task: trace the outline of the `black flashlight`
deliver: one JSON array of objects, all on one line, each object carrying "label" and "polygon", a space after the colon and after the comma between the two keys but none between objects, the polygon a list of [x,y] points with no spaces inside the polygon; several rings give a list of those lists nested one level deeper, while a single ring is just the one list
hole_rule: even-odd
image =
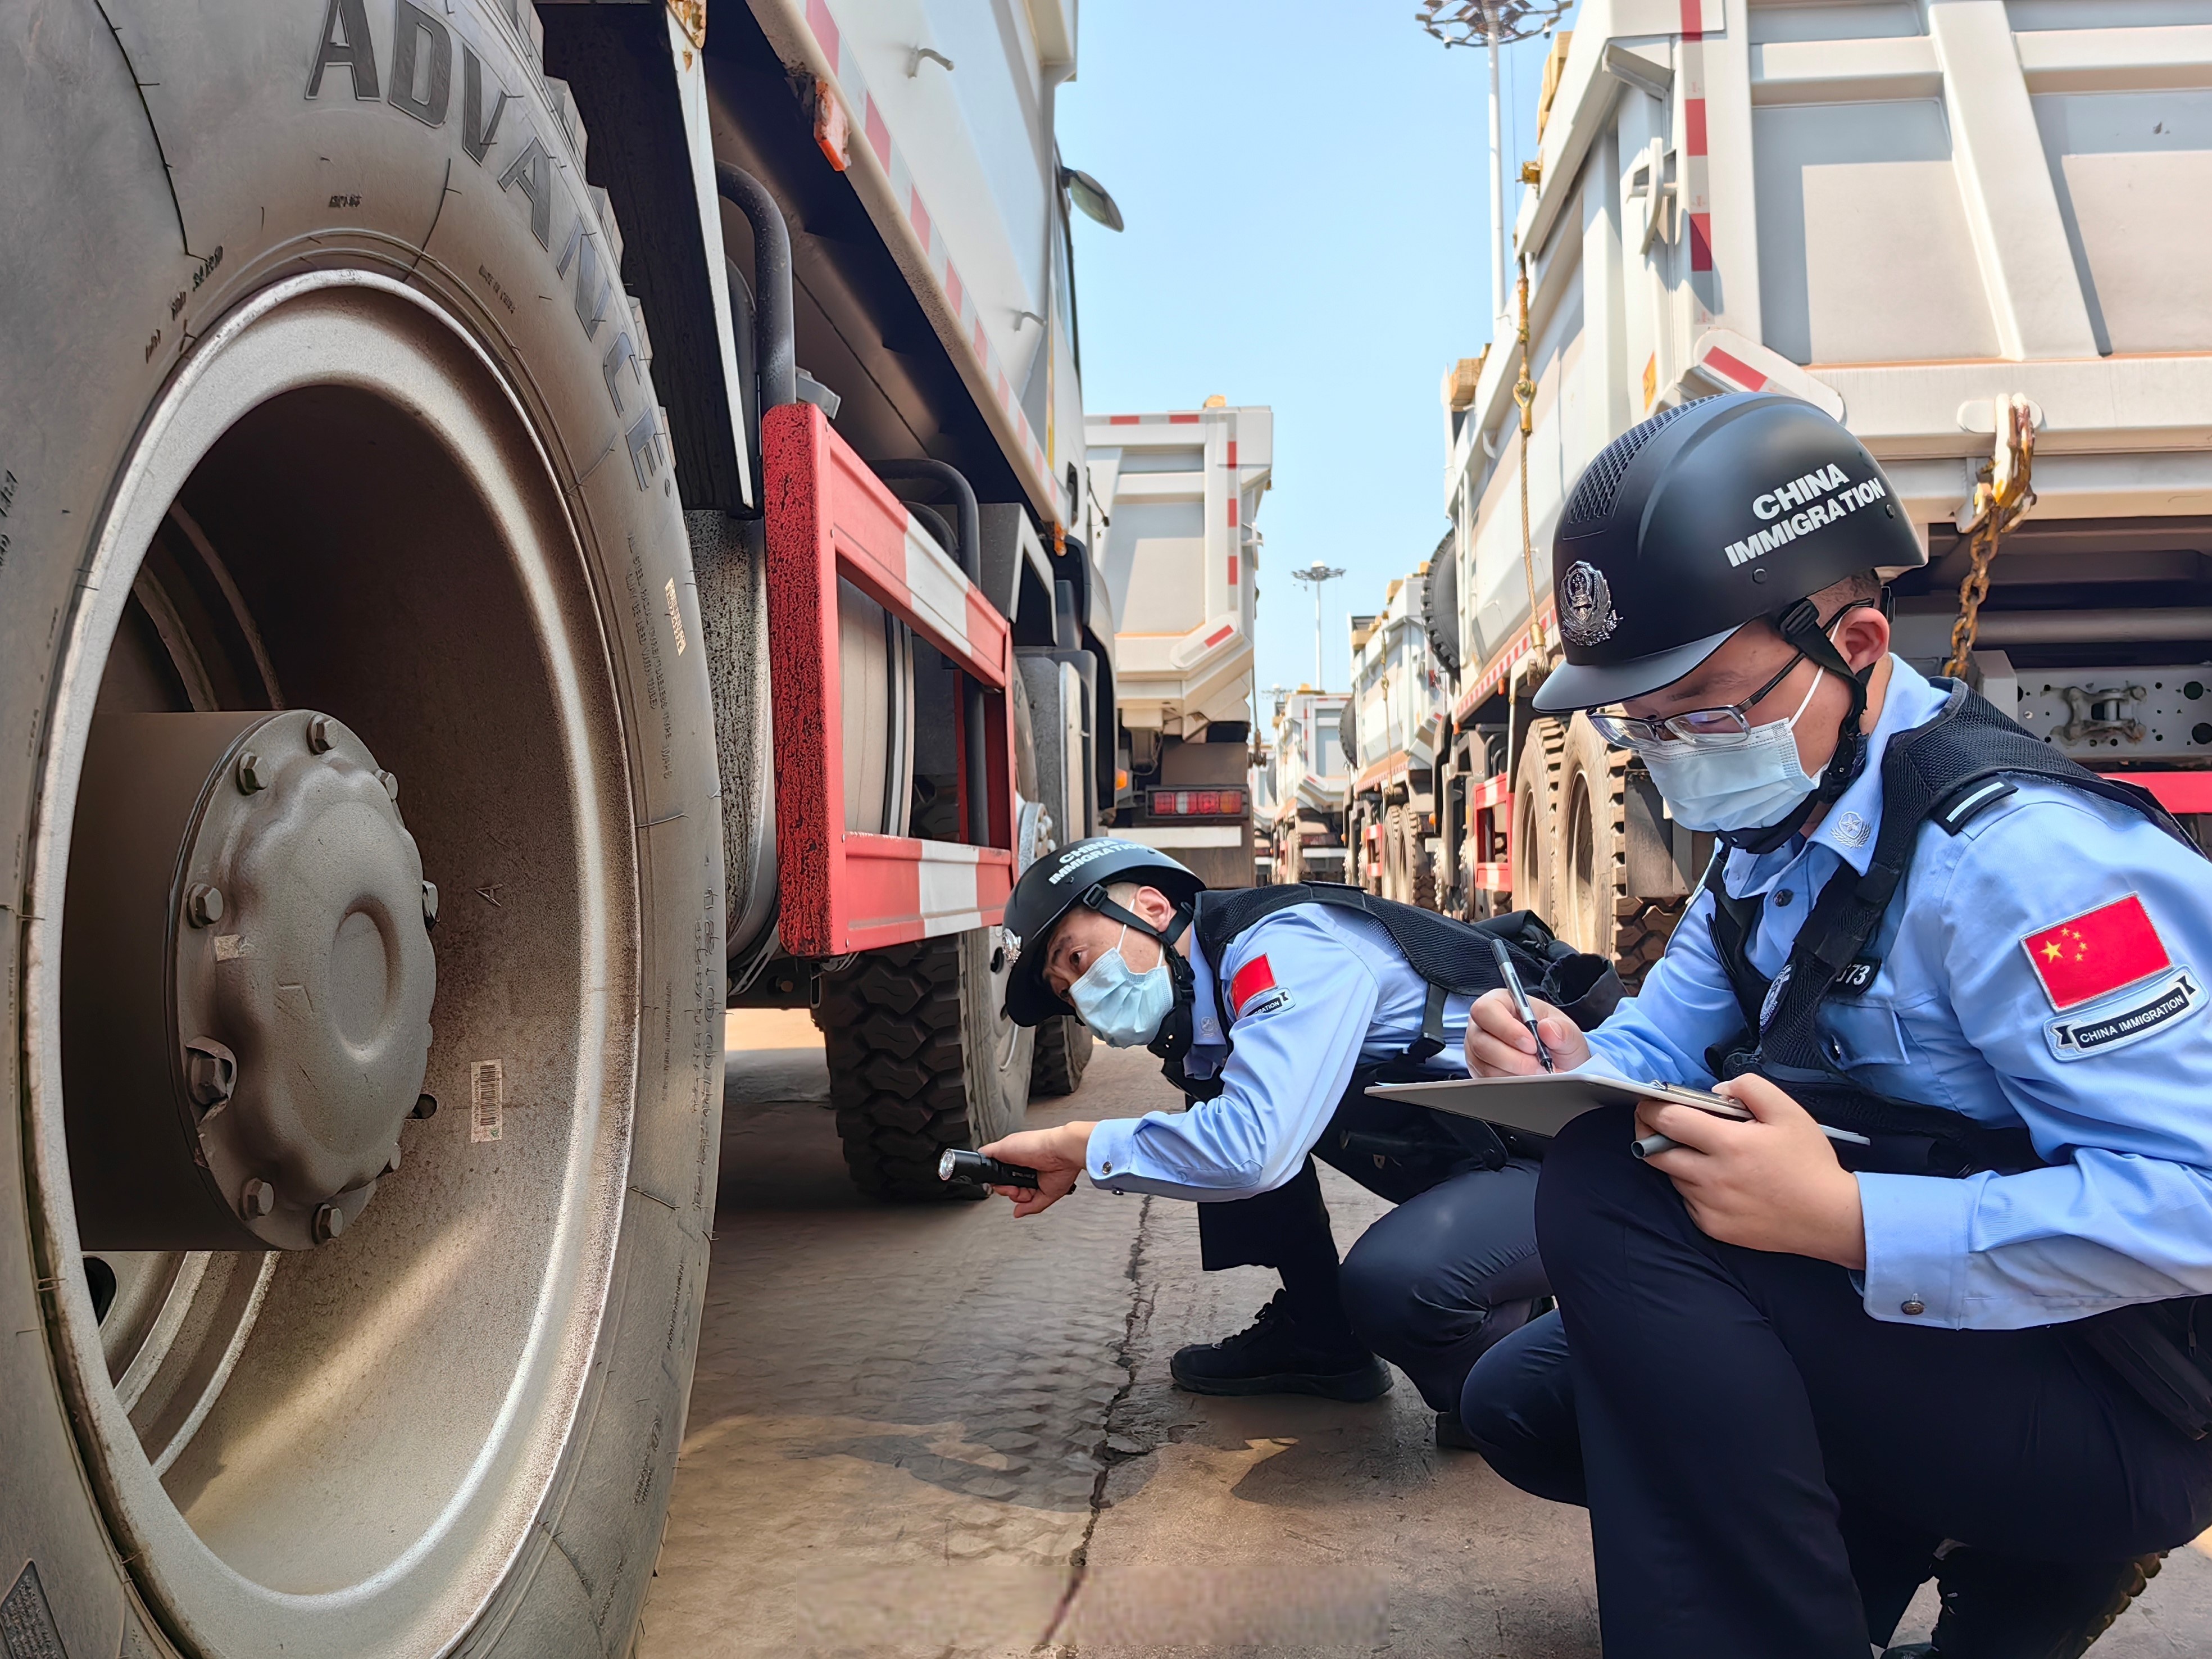
[{"label": "black flashlight", "polygon": [[1039,1183],[1036,1171],[1028,1168],[1009,1164],[967,1149],[948,1149],[942,1153],[937,1168],[940,1181],[964,1180],[985,1186],[1036,1188]]}]

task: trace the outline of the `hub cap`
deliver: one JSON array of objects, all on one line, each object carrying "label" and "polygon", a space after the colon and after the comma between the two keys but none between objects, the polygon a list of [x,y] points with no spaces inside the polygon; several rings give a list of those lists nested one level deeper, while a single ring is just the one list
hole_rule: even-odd
[{"label": "hub cap", "polygon": [[368,1203],[380,1176],[398,1167],[398,1128],[416,1108],[427,1063],[436,973],[427,930],[435,901],[394,799],[396,787],[358,737],[327,715],[293,713],[129,714],[96,726],[83,776],[88,854],[74,863],[66,926],[64,1055],[71,1153],[80,1226],[88,1247],[129,1249],[307,1249],[337,1237]]}]

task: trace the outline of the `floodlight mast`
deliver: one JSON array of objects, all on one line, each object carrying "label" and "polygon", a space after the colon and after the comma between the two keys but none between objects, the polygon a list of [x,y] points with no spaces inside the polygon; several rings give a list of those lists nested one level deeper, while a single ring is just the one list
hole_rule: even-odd
[{"label": "floodlight mast", "polygon": [[1491,158],[1490,206],[1493,337],[1497,334],[1496,319],[1506,315],[1506,258],[1504,206],[1505,187],[1501,123],[1500,65],[1502,46],[1540,33],[1549,34],[1573,0],[1422,0],[1416,21],[1447,46],[1470,46],[1480,40],[1487,46],[1489,80],[1488,126]]},{"label": "floodlight mast", "polygon": [[1332,568],[1316,561],[1308,567],[1289,572],[1292,579],[1310,585],[1314,592],[1316,607],[1316,670],[1314,684],[1316,691],[1323,690],[1326,683],[1322,670],[1323,631],[1322,620],[1322,587],[1327,581],[1344,575],[1343,568]]}]

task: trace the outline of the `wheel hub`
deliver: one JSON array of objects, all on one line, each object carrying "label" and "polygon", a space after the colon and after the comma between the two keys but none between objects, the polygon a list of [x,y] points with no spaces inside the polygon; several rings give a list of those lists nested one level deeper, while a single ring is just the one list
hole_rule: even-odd
[{"label": "wheel hub", "polygon": [[416,1109],[430,1046],[436,896],[397,808],[397,783],[356,736],[331,717],[298,710],[280,714],[136,714],[100,723],[88,750],[65,915],[64,1047],[68,1128],[80,1231],[88,1249],[307,1249],[338,1237],[399,1161],[399,1127]]}]

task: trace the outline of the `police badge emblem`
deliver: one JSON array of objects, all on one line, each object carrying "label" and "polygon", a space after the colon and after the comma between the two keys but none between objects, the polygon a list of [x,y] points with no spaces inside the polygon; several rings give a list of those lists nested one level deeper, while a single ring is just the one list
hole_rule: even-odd
[{"label": "police badge emblem", "polygon": [[1856,848],[1865,844],[1873,834],[1873,825],[1863,815],[1855,811],[1846,810],[1838,815],[1832,826],[1832,835],[1836,840],[1844,845]]},{"label": "police badge emblem", "polygon": [[1785,962],[1781,970],[1771,982],[1763,1000],[1759,1017],[1759,1033],[1763,1034],[1772,1020],[1792,976],[1794,963]]},{"label": "police badge emblem", "polygon": [[1588,647],[1602,641],[1615,633],[1620,619],[1612,602],[1609,586],[1602,572],[1587,562],[1579,561],[1569,567],[1559,585],[1560,630],[1567,642]]}]

